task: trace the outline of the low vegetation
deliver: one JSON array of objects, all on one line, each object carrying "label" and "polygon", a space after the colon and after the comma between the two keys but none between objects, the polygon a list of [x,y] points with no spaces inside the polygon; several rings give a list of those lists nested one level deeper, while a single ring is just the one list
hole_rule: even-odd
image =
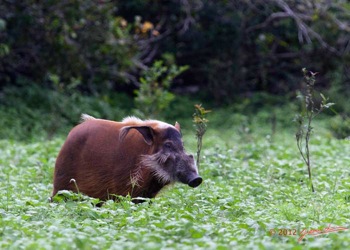
[{"label": "low vegetation", "polygon": [[[133,204],[128,196],[117,203],[108,200],[102,207],[97,206],[98,200],[78,194],[63,192],[64,200],[56,197],[54,202],[48,202],[52,189],[52,179],[55,160],[71,124],[71,117],[57,116],[57,123],[63,118],[62,128],[48,138],[43,131],[38,137],[22,129],[20,125],[31,120],[28,114],[22,117],[10,115],[5,112],[8,107],[2,106],[2,124],[12,121],[18,122],[12,129],[12,139],[5,138],[4,132],[0,141],[0,249],[347,249],[350,244],[350,230],[318,235],[307,235],[299,242],[300,236],[311,230],[324,230],[328,227],[350,228],[350,174],[349,163],[350,141],[346,139],[336,139],[328,128],[328,118],[322,115],[314,124],[314,132],[310,145],[313,156],[313,183],[317,190],[310,193],[307,170],[295,144],[294,128],[292,122],[294,112],[293,105],[276,108],[268,105],[252,116],[249,111],[256,99],[250,99],[247,103],[213,111],[208,114],[209,124],[207,132],[204,137],[201,158],[200,173],[205,181],[196,190],[182,184],[176,184],[162,191],[155,199],[139,204]],[[74,97],[81,101],[82,107],[91,108],[92,114],[103,117],[112,117],[117,115],[106,103],[95,98]],[[187,119],[183,117],[183,132],[186,146],[193,154],[198,147],[191,119],[193,104],[188,106]],[[35,131],[40,131],[40,123],[47,124],[45,116],[51,112],[38,114],[32,109],[33,118],[37,119]],[[167,117],[167,122],[175,122],[175,118]],[[180,112],[172,107],[173,115]],[[22,139],[31,134],[31,140]],[[105,108],[94,109],[97,104]],[[187,110],[182,105],[178,110]],[[10,131],[2,126],[1,131]]]}]

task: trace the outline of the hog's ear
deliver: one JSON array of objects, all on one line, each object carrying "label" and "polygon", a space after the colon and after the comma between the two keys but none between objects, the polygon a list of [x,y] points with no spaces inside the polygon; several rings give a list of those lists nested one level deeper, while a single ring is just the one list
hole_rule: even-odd
[{"label": "hog's ear", "polygon": [[148,126],[126,126],[122,128],[120,132],[120,139],[122,142],[130,130],[131,129],[135,129],[140,133],[141,133],[145,141],[148,145],[152,145],[154,140],[154,132],[152,128]]},{"label": "hog's ear", "polygon": [[176,120],[175,127],[181,134],[181,129],[180,125]]}]

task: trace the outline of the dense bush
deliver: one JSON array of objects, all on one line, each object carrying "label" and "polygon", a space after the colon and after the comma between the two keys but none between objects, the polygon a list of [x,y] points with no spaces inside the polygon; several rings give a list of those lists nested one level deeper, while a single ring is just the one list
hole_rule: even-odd
[{"label": "dense bush", "polygon": [[[104,90],[128,90],[138,88],[140,75],[157,59],[163,59],[168,64],[189,65],[190,69],[178,78],[174,86],[184,92],[185,88],[202,93],[219,103],[231,102],[239,95],[249,96],[250,92],[261,91],[277,94],[290,93],[297,89],[301,78],[299,71],[305,66],[314,71],[322,72],[322,76],[319,80],[324,87],[329,87],[334,80],[339,86],[348,90],[350,85],[349,54],[348,44],[350,29],[349,2],[340,0],[335,1],[243,0],[197,0],[193,1],[183,0],[157,1],[148,0],[110,1],[84,1],[80,0],[20,1],[13,0],[0,2],[0,85],[18,83],[24,79],[47,85],[76,83],[80,89],[92,92]],[[133,83],[132,87],[122,87],[125,82]]]},{"label": "dense bush", "polygon": [[82,88],[91,91],[100,90],[113,83],[122,81],[127,73],[134,67],[132,62],[134,58],[136,49],[132,38],[129,33],[129,27],[125,20],[114,15],[117,6],[113,2],[76,0],[72,1],[65,0],[38,1],[27,0],[25,1],[2,1],[0,5],[1,43],[2,50],[0,68],[0,83],[17,83],[27,79],[40,83],[60,83],[67,84],[73,82],[83,83]]},{"label": "dense bush", "polygon": [[119,3],[119,14],[131,21],[135,15],[139,15],[157,25],[161,34],[165,34],[163,38],[156,42],[158,56],[166,51],[174,54],[179,65],[188,64],[191,69],[181,76],[186,85],[196,85],[219,103],[231,101],[239,94],[257,91],[265,91],[276,94],[285,94],[298,88],[301,79],[300,69],[306,66],[311,70],[321,72],[323,77],[318,80],[327,88],[333,80],[333,72],[339,72],[337,82],[348,89],[350,84],[349,75],[349,52],[347,48],[350,28],[349,3],[342,1],[291,1],[277,0],[269,1],[265,0],[249,1],[238,0],[230,1],[223,0],[169,1],[157,2],[149,1],[127,1]]}]

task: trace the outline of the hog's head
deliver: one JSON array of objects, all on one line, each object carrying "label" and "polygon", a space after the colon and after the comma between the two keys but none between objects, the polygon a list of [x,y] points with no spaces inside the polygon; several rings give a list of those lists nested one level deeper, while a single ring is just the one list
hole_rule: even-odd
[{"label": "hog's head", "polygon": [[121,132],[121,137],[124,138],[130,129],[135,129],[143,135],[144,140],[152,149],[152,154],[146,155],[142,155],[140,163],[143,166],[150,168],[158,180],[160,182],[165,184],[178,181],[188,185],[193,188],[199,186],[202,182],[202,178],[199,176],[198,171],[193,155],[186,153],[183,143],[179,124],[177,123],[173,126],[163,122],[151,120],[149,121],[145,121],[143,125],[131,126],[125,126]]}]

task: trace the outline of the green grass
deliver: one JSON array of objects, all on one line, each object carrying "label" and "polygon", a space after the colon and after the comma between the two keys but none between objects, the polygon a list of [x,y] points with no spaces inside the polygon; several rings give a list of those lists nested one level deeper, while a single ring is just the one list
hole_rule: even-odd
[{"label": "green grass", "polygon": [[[179,183],[163,190],[154,200],[139,204],[133,204],[127,197],[118,203],[109,201],[101,207],[95,206],[96,200],[71,194],[71,198],[64,202],[48,202],[52,189],[52,176],[56,157],[64,140],[64,136],[55,136],[50,140],[26,141],[0,140],[0,249],[260,249],[345,249],[350,247],[350,230],[318,236],[307,235],[301,243],[297,242],[302,229],[324,229],[330,224],[350,228],[350,140],[335,140],[321,123],[315,124],[315,133],[311,141],[311,155],[316,193],[311,193],[307,184],[307,171],[298,153],[292,128],[279,123],[275,135],[270,135],[270,124],[258,122],[253,119],[235,115],[226,117],[232,124],[225,124],[220,130],[218,125],[212,126],[204,138],[201,167],[200,172],[205,181],[196,190]],[[184,132],[185,145],[193,154],[196,148],[194,133],[187,128]],[[296,229],[296,236],[278,236],[279,229]],[[219,118],[214,118],[213,124],[220,124]],[[270,229],[276,230],[276,235],[270,236]],[[243,126],[236,121],[244,121]]]}]

